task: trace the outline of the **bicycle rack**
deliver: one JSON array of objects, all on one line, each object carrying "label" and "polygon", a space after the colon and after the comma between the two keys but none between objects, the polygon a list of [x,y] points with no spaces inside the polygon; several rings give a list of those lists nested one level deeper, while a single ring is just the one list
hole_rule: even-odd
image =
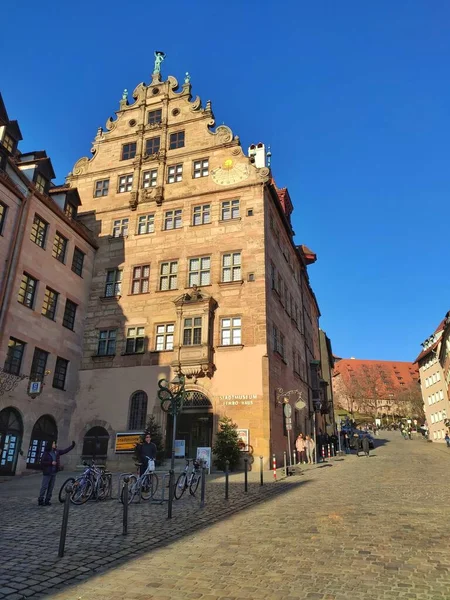
[{"label": "bicycle rack", "polygon": [[168,501],[168,498],[165,498],[166,482],[169,478],[171,473],[167,472],[163,474],[162,473],[161,482],[161,488],[162,492],[160,498],[154,498],[154,497],[149,501],[151,502],[149,503],[162,505],[165,501]]}]

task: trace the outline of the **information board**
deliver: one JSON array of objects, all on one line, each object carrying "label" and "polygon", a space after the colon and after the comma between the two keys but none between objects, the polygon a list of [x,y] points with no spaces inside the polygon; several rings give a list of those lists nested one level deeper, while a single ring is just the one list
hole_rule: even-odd
[{"label": "information board", "polygon": [[141,443],[143,434],[145,432],[127,432],[125,433],[117,433],[116,436],[115,449],[115,453],[131,453],[134,451],[136,444]]},{"label": "information board", "polygon": [[185,440],[175,440],[175,457],[178,458],[184,458],[185,456]]},{"label": "information board", "polygon": [[205,463],[206,468],[208,468],[208,472],[210,473],[211,469],[211,457],[212,451],[211,447],[198,447],[197,450],[197,460],[202,461]]}]

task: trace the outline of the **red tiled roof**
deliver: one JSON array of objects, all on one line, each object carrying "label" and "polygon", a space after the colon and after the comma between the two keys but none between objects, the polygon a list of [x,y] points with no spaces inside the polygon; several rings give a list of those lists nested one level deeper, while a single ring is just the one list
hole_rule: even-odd
[{"label": "red tiled roof", "polygon": [[391,393],[405,389],[412,384],[418,382],[419,376],[418,366],[411,362],[389,361],[362,360],[344,358],[335,363],[334,376],[341,376],[345,383],[355,382],[362,390],[366,387],[372,390],[376,387],[380,399],[385,398]]}]

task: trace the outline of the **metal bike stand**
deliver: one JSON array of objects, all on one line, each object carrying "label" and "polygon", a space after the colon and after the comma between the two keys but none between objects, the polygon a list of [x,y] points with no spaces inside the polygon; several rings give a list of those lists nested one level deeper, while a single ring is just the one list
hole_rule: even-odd
[{"label": "metal bike stand", "polygon": [[151,504],[157,504],[161,505],[166,501],[168,501],[168,498],[165,498],[166,480],[170,477],[170,473],[169,472],[162,474],[161,485],[161,491],[162,489],[161,497],[156,499],[152,498],[150,501]]},{"label": "metal bike stand", "polygon": [[[118,484],[118,493],[117,498],[120,503],[121,501],[121,492],[123,485],[123,480],[125,476],[131,477],[130,476],[132,475],[129,473],[122,473],[119,475]],[[112,484],[111,487],[112,489]]]}]

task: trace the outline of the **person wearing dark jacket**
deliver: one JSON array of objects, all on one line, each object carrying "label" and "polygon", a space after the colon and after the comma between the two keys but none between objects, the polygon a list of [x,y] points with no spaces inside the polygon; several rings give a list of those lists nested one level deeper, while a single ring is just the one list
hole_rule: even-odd
[{"label": "person wearing dark jacket", "polygon": [[71,446],[63,450],[59,450],[57,447],[57,441],[48,442],[41,457],[40,463],[43,473],[43,477],[38,500],[38,506],[51,506],[51,498],[55,482],[57,472],[60,470],[60,456],[70,452],[75,447],[75,443],[73,440]]},{"label": "person wearing dark jacket", "polygon": [[369,438],[367,434],[364,434],[364,435],[361,442],[362,446],[362,450],[364,451],[366,457],[369,457],[370,447],[370,443]]},{"label": "person wearing dark jacket", "polygon": [[146,432],[145,436],[144,441],[139,447],[138,453],[140,462],[140,475],[143,475],[148,465],[147,457],[153,460],[156,460],[157,448],[154,442],[151,441],[151,434]]}]

